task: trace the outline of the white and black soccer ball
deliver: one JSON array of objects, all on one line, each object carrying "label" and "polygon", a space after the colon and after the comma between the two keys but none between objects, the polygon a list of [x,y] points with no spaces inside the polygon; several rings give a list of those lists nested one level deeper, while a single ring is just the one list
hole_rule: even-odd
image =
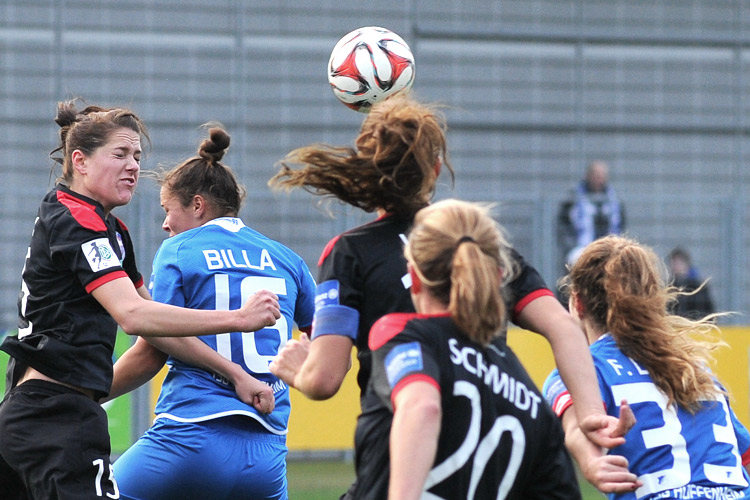
[{"label": "white and black soccer ball", "polygon": [[400,36],[385,28],[371,26],[357,29],[342,37],[333,48],[328,64],[328,79],[335,96],[349,108],[362,112],[368,113],[373,104],[399,92],[409,89],[413,85],[415,74],[415,64],[414,57],[408,45]]}]

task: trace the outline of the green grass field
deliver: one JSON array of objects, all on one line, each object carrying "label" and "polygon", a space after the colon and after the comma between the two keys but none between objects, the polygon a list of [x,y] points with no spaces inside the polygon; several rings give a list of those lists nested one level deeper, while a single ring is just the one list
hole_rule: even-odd
[{"label": "green grass field", "polygon": [[[309,460],[289,459],[288,464],[289,500],[337,500],[347,489],[354,478],[354,465],[351,461],[331,460]],[[579,477],[583,500],[600,500],[605,497],[599,493],[583,479]]]}]

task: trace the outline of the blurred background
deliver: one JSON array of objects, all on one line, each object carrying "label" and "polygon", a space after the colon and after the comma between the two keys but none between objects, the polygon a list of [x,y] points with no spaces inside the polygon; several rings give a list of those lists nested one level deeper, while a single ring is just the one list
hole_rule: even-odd
[{"label": "blurred background", "polygon": [[[562,250],[557,233],[558,209],[591,160],[604,160],[626,211],[626,231],[664,256],[676,245],[688,249],[702,276],[709,279],[715,307],[741,313],[724,322],[747,326],[750,307],[750,173],[745,165],[750,157],[750,3],[743,0],[618,0],[382,0],[377,2],[325,0],[131,0],[124,2],[89,0],[0,0],[0,145],[0,331],[14,332],[21,269],[39,201],[60,172],[47,157],[57,142],[58,127],[53,122],[57,101],[81,96],[90,104],[130,106],[149,126],[153,147],[141,166],[146,170],[173,165],[193,153],[204,134],[199,125],[212,120],[225,124],[233,139],[226,160],[249,190],[242,216],[246,223],[298,251],[312,269],[329,238],[372,217],[336,204],[322,205],[306,193],[274,194],[266,187],[277,163],[289,150],[315,141],[351,146],[364,116],[341,105],[330,92],[325,65],[337,39],[357,27],[373,25],[392,29],[406,40],[416,57],[415,95],[442,104],[449,123],[449,147],[457,178],[452,186],[445,175],[437,196],[498,203],[496,213],[515,246],[553,285],[563,271]],[[152,256],[165,236],[156,185],[143,177],[133,203],[116,211],[132,231],[142,274],[149,275]],[[149,394],[126,402],[124,445],[150,423]],[[730,368],[742,383],[742,416],[747,419],[747,330],[735,330],[741,356]],[[547,371],[545,363],[531,357],[526,366]],[[336,396],[355,404],[355,395]],[[343,443],[352,444],[347,426]]]}]

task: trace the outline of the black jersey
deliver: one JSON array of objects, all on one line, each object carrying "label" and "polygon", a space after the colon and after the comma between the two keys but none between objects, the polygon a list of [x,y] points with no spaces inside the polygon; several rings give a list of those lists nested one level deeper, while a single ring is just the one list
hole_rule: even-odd
[{"label": "black jersey", "polygon": [[502,342],[485,348],[471,341],[447,315],[420,315],[414,314],[391,314],[378,321],[371,332],[372,370],[368,394],[374,394],[380,403],[366,409],[358,420],[355,442],[357,485],[351,497],[359,499],[386,499],[389,479],[389,442],[393,411],[392,401],[396,393],[411,382],[416,380],[432,382],[441,393],[442,419],[436,458],[425,485],[432,498],[499,498],[533,500],[563,500],[580,499],[580,494],[574,468],[565,448],[563,433],[559,422],[512,351]]},{"label": "black jersey", "polygon": [[360,315],[356,344],[360,368],[357,378],[362,393],[366,387],[370,369],[370,355],[368,345],[369,330],[377,319],[391,312],[414,312],[409,291],[410,283],[403,251],[406,234],[413,220],[389,215],[344,233],[331,240],[324,250],[318,263],[319,269],[318,283],[336,279],[339,284],[339,303],[357,310]]},{"label": "black jersey", "polygon": [[[339,303],[357,310],[360,314],[358,333],[355,344],[360,368],[357,378],[362,394],[366,388],[370,370],[370,356],[368,341],[370,329],[377,320],[387,314],[397,312],[414,312],[409,289],[410,282],[403,250],[406,236],[414,220],[387,214],[374,221],[341,234],[330,241],[324,250],[318,263],[319,268],[318,283],[336,279],[339,284]],[[520,254],[512,250],[511,255],[515,262],[513,280],[504,289],[507,310],[511,320],[515,319],[529,302],[543,295],[554,296],[536,270],[527,264]]]},{"label": "black jersey", "polygon": [[[112,357],[118,324],[90,293],[103,284],[120,277],[129,277],[137,287],[144,283],[137,269],[132,243],[126,226],[112,215],[105,216],[102,205],[59,184],[42,201],[35,224],[22,275],[22,290],[19,296],[19,336],[7,337],[0,348],[13,358],[17,375],[27,365],[58,381],[94,390],[98,397],[109,393],[112,380]],[[13,384],[18,380],[9,374]]]}]

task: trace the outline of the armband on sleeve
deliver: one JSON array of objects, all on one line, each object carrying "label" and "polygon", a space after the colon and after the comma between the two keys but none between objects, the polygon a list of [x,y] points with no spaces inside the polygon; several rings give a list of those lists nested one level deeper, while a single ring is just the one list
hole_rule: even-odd
[{"label": "armband on sleeve", "polygon": [[556,415],[561,418],[563,414],[573,403],[572,399],[556,368],[546,380],[543,386],[542,392],[547,402],[553,410]]},{"label": "armband on sleeve", "polygon": [[311,340],[323,335],[340,335],[348,337],[354,342],[358,334],[359,313],[356,309],[339,304],[339,283],[335,280],[329,280],[318,285],[316,289],[315,306],[315,311],[313,319]]}]

